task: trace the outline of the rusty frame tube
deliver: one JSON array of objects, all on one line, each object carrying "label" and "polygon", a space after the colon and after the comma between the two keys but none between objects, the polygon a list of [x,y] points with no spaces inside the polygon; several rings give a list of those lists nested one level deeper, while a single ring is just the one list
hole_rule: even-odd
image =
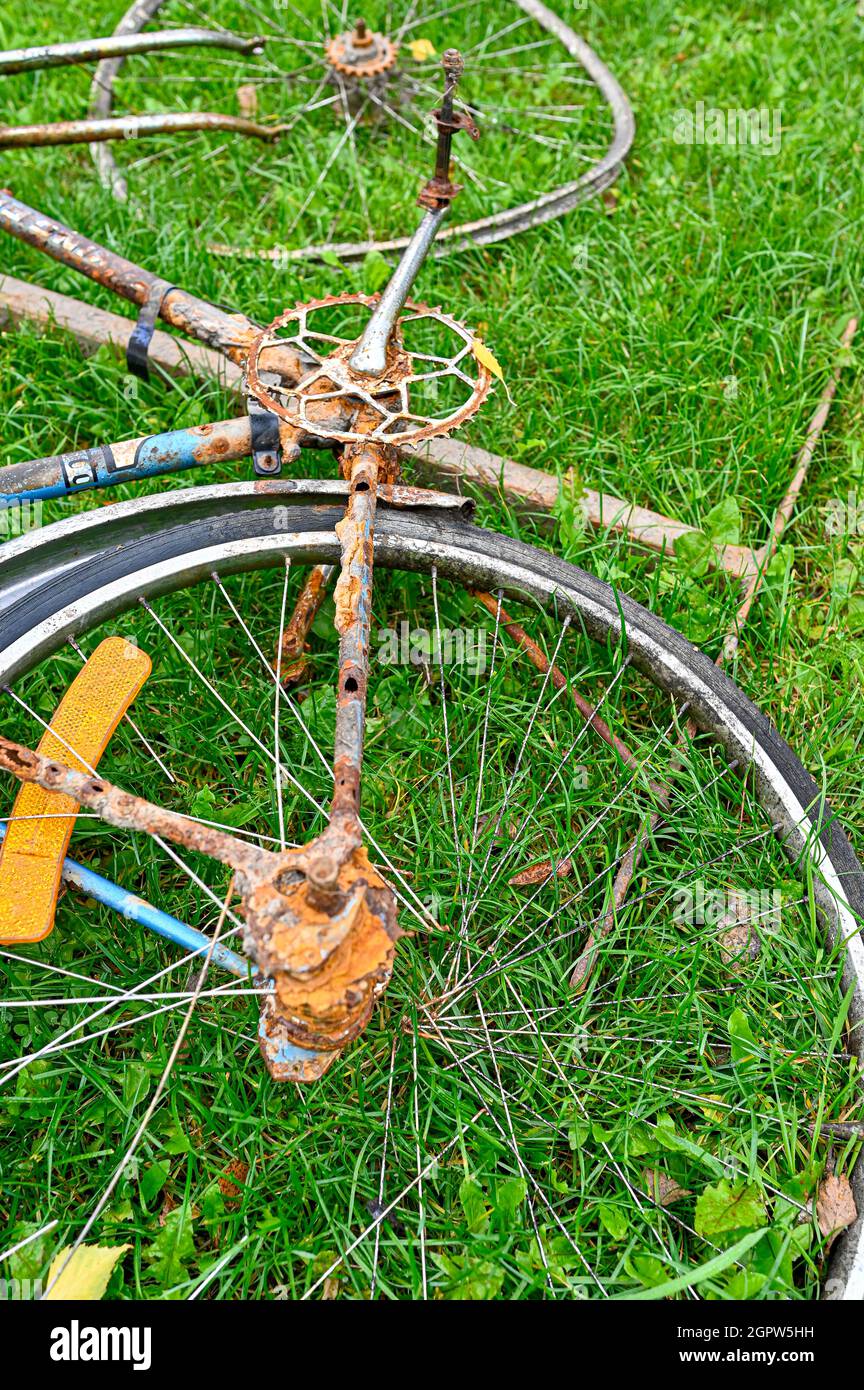
[{"label": "rusty frame tube", "polygon": [[0,469],[0,507],[17,505],[25,501],[54,499],[124,482],[142,480],[203,465],[249,457],[252,451],[251,428],[248,416],[100,446],[22,462]]},{"label": "rusty frame tube", "polygon": [[226,131],[268,142],[276,141],[282,133],[281,127],[268,127],[239,116],[210,112],[180,112],[88,119],[0,128],[0,149],[17,149],[138,139],[156,135],[206,131]]},{"label": "rusty frame tube", "polygon": [[0,768],[26,783],[34,783],[48,790],[70,797],[80,805],[95,812],[110,825],[120,829],[139,831],[168,840],[184,848],[196,850],[218,860],[237,873],[254,880],[272,874],[282,862],[281,857],[212,827],[205,826],[180,814],[164,809],[108,783],[97,775],[79,772],[0,736]]},{"label": "rusty frame tube", "polygon": [[[465,481],[495,495],[500,492],[539,511],[552,511],[561,485],[558,477],[445,436],[424,441],[419,447],[401,446],[400,457],[436,483],[442,476],[458,485]],[[53,325],[70,331],[86,355],[104,344],[123,354],[134,325],[131,320],[75,298],[7,276],[0,278],[0,324],[29,321],[44,329]],[[650,550],[673,553],[677,539],[697,528],[617,498],[586,489],[580,500],[586,520],[593,528],[623,533]],[[241,374],[237,364],[215,350],[156,330],[151,341],[150,359],[168,378],[189,376],[214,377],[229,390],[239,392]],[[714,549],[710,563],[742,578],[756,574],[761,564],[749,547],[728,545]]]},{"label": "rusty frame tube", "polygon": [[339,636],[339,662],[333,771],[334,785],[329,824],[323,833],[306,850],[310,888],[320,895],[334,895],[340,870],[363,841],[359,815],[361,775],[365,729],[372,594],[374,529],[379,475],[392,465],[392,449],[371,442],[346,446],[342,454],[342,469],[349,481],[349,495],[344,517],[336,526],[341,551],[340,571],[335,590],[335,626]]},{"label": "rusty frame tube", "polygon": [[236,34],[193,26],[141,33],[117,34],[104,37],[36,46],[0,52],[0,76],[64,66],[83,64],[155,51],[199,47],[214,47],[250,54],[262,53],[266,40],[263,36],[246,37]]},{"label": "rusty frame tube", "polygon": [[[165,322],[221,353],[239,365],[244,365],[249,346],[260,327],[245,315],[222,309],[166,282],[162,278],[104,247],[17,199],[10,193],[0,191],[0,228],[67,267],[76,271],[138,306],[142,306],[161,285],[165,289],[158,315]],[[287,347],[280,350],[278,361],[274,352],[274,364],[289,382],[296,382],[314,364],[303,360],[299,354]]]}]

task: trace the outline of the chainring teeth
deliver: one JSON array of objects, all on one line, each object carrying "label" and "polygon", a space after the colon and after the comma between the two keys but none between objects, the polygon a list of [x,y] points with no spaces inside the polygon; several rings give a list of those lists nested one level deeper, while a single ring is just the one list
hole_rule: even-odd
[{"label": "chainring teeth", "polygon": [[[251,345],[247,366],[248,391],[263,405],[297,429],[335,443],[351,443],[371,439],[395,445],[414,445],[431,437],[449,434],[473,416],[487,397],[492,383],[491,372],[472,355],[473,331],[440,308],[408,300],[396,328],[425,319],[440,323],[462,340],[462,346],[449,358],[401,349],[402,359],[428,367],[372,386],[349,378],[343,364],[357,340],[326,335],[338,347],[324,358],[308,341],[316,336],[309,324],[310,316],[322,309],[351,305],[373,308],[380,300],[380,294],[346,292],[300,303],[278,315]],[[472,393],[464,404],[442,418],[412,413],[406,392],[411,383],[452,376],[462,381]],[[381,423],[371,431],[329,430],[308,417],[308,402],[352,397],[373,408],[381,417]],[[263,351],[288,344],[314,357],[316,364],[299,387],[265,387],[258,376],[258,362]],[[325,374],[328,362],[342,382],[331,377],[335,390],[316,394],[302,388],[312,386]],[[390,410],[375,398],[398,392],[401,408]],[[279,330],[293,322],[299,325],[296,335],[278,336]],[[476,370],[476,377],[467,375],[462,366],[469,354]],[[393,430],[392,426],[415,420],[417,426]]]},{"label": "chainring teeth", "polygon": [[399,45],[381,33],[369,31],[367,46],[374,48],[376,56],[361,62],[357,57],[354,36],[350,34],[340,34],[330,39],[325,46],[325,56],[332,69],[343,77],[363,81],[371,79],[390,71],[395,67],[399,51]]}]

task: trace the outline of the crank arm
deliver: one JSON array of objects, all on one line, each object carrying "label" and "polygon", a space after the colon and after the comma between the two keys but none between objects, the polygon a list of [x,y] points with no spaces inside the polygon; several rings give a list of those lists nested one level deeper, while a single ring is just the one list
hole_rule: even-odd
[{"label": "crank arm", "polygon": [[242,842],[229,834],[158,806],[123,790],[96,776],[76,771],[0,736],[0,767],[20,780],[66,796],[97,814],[107,823],[119,829],[137,831],[168,840],[182,847],[198,851],[225,864],[245,880],[256,882],[274,871],[281,863],[281,856]]}]

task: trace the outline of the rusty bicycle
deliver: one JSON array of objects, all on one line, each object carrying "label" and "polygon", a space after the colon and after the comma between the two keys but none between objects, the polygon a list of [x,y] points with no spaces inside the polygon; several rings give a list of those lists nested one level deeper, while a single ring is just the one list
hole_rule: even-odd
[{"label": "rusty bicycle", "polygon": [[[291,1232],[284,1255],[289,1292],[310,1298],[340,1266],[354,1296],[416,1297],[492,1276],[453,1262],[437,1229],[449,1184],[481,1233],[505,1185],[526,1214],[511,1276],[527,1296],[616,1297],[646,1285],[673,1295],[748,1287],[813,1298],[824,1287],[826,1255],[801,1188],[763,1178],[775,1214],[732,1244],[675,1212],[673,1192],[746,1181],[731,1135],[746,1121],[755,1076],[770,1076],[783,1144],[803,1076],[836,1108],[857,1094],[856,1036],[862,1013],[862,867],[820,788],[760,711],[720,668],[646,608],[540,546],[473,524],[471,500],[405,482],[429,442],[458,428],[489,402],[499,371],[489,348],[453,311],[411,297],[457,194],[450,146],[474,127],[455,99],[463,59],[447,49],[433,173],[419,189],[420,221],[382,293],[333,295],[288,307],[266,326],[208,303],[3,195],[4,226],[140,305],[131,364],[142,371],[157,316],[243,366],[247,413],[236,420],[15,464],[0,472],[5,505],[74,494],[226,459],[252,459],[252,480],[166,491],[75,514],[0,546],[0,676],[7,702],[0,767],[21,785],[0,852],[0,956],[7,973],[1,1081],[49,1135],[64,1182],[78,1161],[54,1142],[71,1110],[84,1114],[94,1151],[113,1143],[112,1173],[64,1216],[70,1239],[54,1281],[94,1231],[123,1229],[147,1152],[197,1153],[229,1129],[241,1147],[249,1104],[286,1108],[326,1174],[328,1145],[356,1152],[356,1183],[370,1219],[358,1219],[352,1190],[344,1223],[312,1203],[326,1243],[309,1259],[303,1229]],[[796,991],[798,1048],[782,1053],[727,1012],[730,973],[770,957]],[[270,1237],[273,1194],[304,1150],[263,1148],[243,1172],[244,1249]],[[693,1067],[667,1086],[636,1087],[656,1011],[674,1010]],[[860,1298],[864,1269],[860,1221],[835,1244],[828,1274],[835,1297]],[[616,1183],[633,1198],[657,1267],[623,1260],[613,1202]],[[58,1179],[34,1177],[20,1154],[18,1201],[50,1212]],[[615,1116],[593,1109],[592,1078],[620,1074],[630,1099]],[[526,1072],[548,1078],[546,1110],[527,1109],[528,1139],[515,1137]],[[412,1134],[417,1162],[409,1174],[388,1169],[388,1139],[399,1126]],[[289,471],[305,454],[336,459],[339,476],[297,480]],[[55,818],[65,837],[46,899],[46,826]],[[212,1107],[195,1106],[183,1086],[189,1066],[212,1084]],[[110,1066],[123,1096],[121,1139],[97,1062]],[[411,1054],[412,1092],[393,1095],[398,1049]],[[585,1146],[603,1155],[602,1181],[580,1179]],[[817,1023],[817,1008],[850,1020],[829,1039]],[[638,942],[625,982],[616,973],[623,938]],[[203,1281],[216,1287],[226,1266],[218,1251]],[[59,879],[70,887],[54,929]]]}]

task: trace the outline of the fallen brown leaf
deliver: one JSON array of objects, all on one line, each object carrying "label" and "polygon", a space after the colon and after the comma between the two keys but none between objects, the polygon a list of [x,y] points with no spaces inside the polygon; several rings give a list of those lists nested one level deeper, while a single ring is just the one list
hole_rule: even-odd
[{"label": "fallen brown leaf", "polygon": [[242,1189],[249,1171],[249,1164],[240,1158],[234,1158],[226,1166],[223,1172],[218,1179],[218,1185],[228,1207],[237,1206],[241,1195]]},{"label": "fallen brown leaf", "polygon": [[760,940],[756,930],[749,921],[740,921],[733,918],[733,925],[726,926],[724,921],[718,934],[722,962],[734,969],[740,969],[759,957],[761,946]]},{"label": "fallen brown leaf", "polygon": [[821,1233],[832,1243],[837,1234],[852,1224],[857,1218],[857,1210],[849,1179],[844,1175],[831,1174],[823,1179],[819,1187],[816,1200],[816,1214]]},{"label": "fallen brown leaf", "polygon": [[572,860],[565,858],[553,866],[552,861],[548,859],[511,877],[508,881],[510,886],[528,886],[544,883],[554,875],[560,878],[568,877],[572,871]]},{"label": "fallen brown leaf", "polygon": [[692,1194],[690,1190],[682,1188],[677,1182],[662,1170],[646,1168],[643,1173],[643,1179],[646,1190],[651,1198],[658,1206],[665,1207]]}]

